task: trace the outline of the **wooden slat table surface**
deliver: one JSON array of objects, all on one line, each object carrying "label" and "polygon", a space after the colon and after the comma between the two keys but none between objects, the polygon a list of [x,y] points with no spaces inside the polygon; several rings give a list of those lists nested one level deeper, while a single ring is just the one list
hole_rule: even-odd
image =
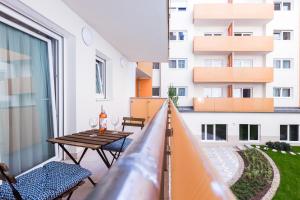
[{"label": "wooden slat table surface", "polygon": [[[75,146],[93,149],[96,150],[96,149],[100,149],[101,147],[121,139],[127,137],[133,133],[131,132],[126,132],[116,131],[119,133],[115,133],[115,131],[112,131],[108,130],[103,134],[99,134],[98,130],[90,130],[86,131],[73,134],[55,138],[51,138],[47,140],[48,142],[53,143]],[[93,135],[96,134],[96,136]]]}]

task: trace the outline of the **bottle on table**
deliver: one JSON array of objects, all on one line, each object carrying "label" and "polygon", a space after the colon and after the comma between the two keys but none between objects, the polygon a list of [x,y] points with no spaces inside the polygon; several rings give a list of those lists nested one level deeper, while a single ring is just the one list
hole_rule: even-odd
[{"label": "bottle on table", "polygon": [[99,115],[99,132],[100,134],[104,134],[107,129],[107,115],[103,107],[103,105],[101,105],[101,113]]}]

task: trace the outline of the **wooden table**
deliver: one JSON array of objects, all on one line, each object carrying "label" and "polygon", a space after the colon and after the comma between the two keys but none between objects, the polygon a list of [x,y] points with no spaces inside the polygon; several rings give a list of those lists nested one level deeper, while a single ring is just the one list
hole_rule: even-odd
[{"label": "wooden table", "polygon": [[[51,138],[47,140],[49,142],[55,144],[56,142],[71,159],[75,164],[79,165],[82,160],[88,149],[96,150],[99,155],[104,163],[109,169],[113,163],[108,160],[103,148],[104,146],[119,140],[123,138],[123,143],[120,149],[119,154],[121,152],[126,138],[133,133],[129,132],[125,132],[117,131],[111,131],[107,130],[104,134],[99,134],[99,132],[96,128],[96,130],[90,130],[73,134],[55,138]],[[84,148],[84,150],[80,158],[78,162],[65,147],[64,145],[75,146]],[[90,182],[95,186],[95,182],[89,177]]]}]

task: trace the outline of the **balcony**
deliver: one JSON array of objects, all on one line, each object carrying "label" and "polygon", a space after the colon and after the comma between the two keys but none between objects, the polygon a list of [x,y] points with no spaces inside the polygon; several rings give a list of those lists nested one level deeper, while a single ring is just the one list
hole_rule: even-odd
[{"label": "balcony", "polygon": [[215,3],[211,4],[198,4],[194,6],[194,20],[195,24],[202,23],[206,21],[218,20],[223,21],[241,20],[245,21],[246,20],[250,21],[251,20],[255,21],[256,23],[261,22],[266,23],[272,19],[274,14],[274,8],[273,4],[269,3],[261,3],[229,4],[217,4]]},{"label": "balcony", "polygon": [[194,111],[199,112],[274,112],[274,102],[272,98],[206,98],[200,99],[198,98],[194,98]]},{"label": "balcony", "polygon": [[273,68],[267,67],[245,67],[241,68],[233,67],[196,67],[193,71],[193,79],[194,83],[268,83],[273,81]]},{"label": "balcony", "polygon": [[[229,189],[215,172],[199,146],[194,137],[188,130],[180,115],[175,107],[172,103],[168,104],[166,100],[159,100],[151,98],[142,98],[144,99],[133,98],[131,104],[132,117],[139,117],[150,118],[140,137],[131,146],[101,180],[87,199],[115,199],[115,197],[122,197],[122,199],[172,199],[176,200],[185,199],[235,199]],[[152,111],[150,115],[146,112],[137,112],[136,108]],[[221,192],[212,185],[222,188]],[[167,153],[170,150],[171,154]]]},{"label": "balcony", "polygon": [[201,54],[218,53],[216,52],[222,53],[239,52],[252,53],[250,52],[262,53],[264,54],[273,51],[273,36],[197,36],[194,39],[193,48],[194,54]]}]

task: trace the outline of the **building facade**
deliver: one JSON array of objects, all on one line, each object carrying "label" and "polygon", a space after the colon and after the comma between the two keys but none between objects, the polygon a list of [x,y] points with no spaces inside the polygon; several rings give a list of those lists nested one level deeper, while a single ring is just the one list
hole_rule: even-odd
[{"label": "building facade", "polygon": [[170,7],[170,32],[169,36],[170,44],[169,63],[162,63],[159,70],[153,68],[153,91],[157,91],[154,96],[166,97],[169,85],[174,86],[179,97],[179,104],[183,116],[189,128],[204,141],[220,141],[232,143],[243,142],[263,143],[270,140],[277,141],[287,141],[295,144],[300,141],[299,130],[300,119],[299,114],[299,23],[299,1],[239,0],[228,1],[224,0],[171,0]]}]

